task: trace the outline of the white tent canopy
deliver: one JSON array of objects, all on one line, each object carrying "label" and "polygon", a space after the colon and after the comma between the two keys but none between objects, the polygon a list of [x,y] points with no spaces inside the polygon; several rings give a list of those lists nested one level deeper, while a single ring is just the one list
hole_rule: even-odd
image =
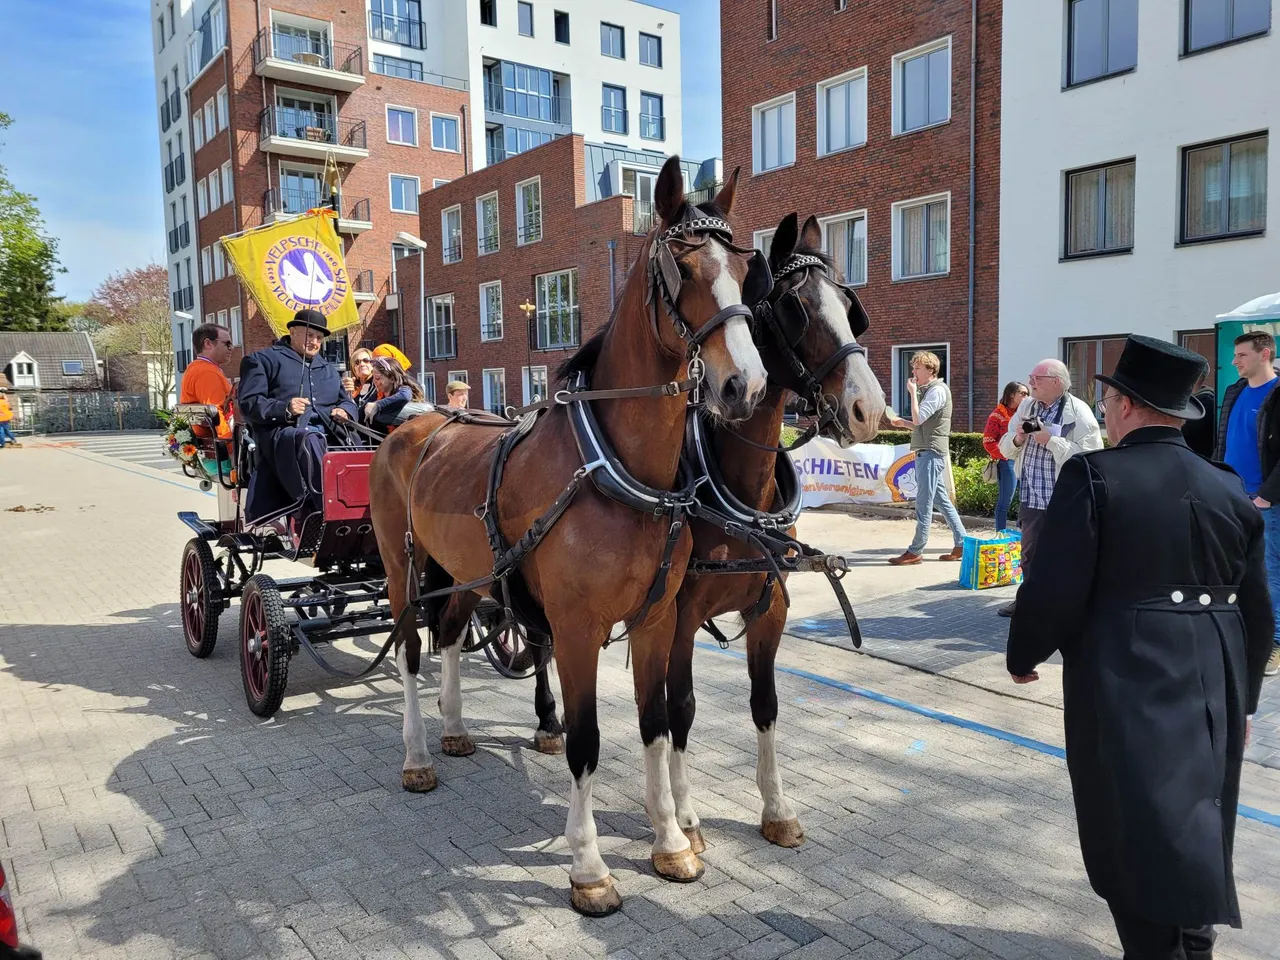
[{"label": "white tent canopy", "polygon": [[1262,296],[1245,303],[1231,311],[1217,316],[1217,321],[1255,321],[1280,320],[1280,292]]}]

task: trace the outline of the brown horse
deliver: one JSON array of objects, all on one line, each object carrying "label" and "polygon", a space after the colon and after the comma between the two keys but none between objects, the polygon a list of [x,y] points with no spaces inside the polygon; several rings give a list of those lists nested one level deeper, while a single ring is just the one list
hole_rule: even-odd
[{"label": "brown horse", "polygon": [[[628,623],[646,774],[646,809],[656,834],[651,859],[659,875],[682,881],[696,879],[703,869],[676,820],[668,771],[666,671],[675,625],[675,596],[692,549],[690,532],[610,500],[585,481],[568,508],[518,570],[554,635],[554,658],[561,684],[572,786],[565,834],[572,852],[572,903],[583,913],[605,916],[622,903],[598,848],[591,787],[599,753],[596,694],[598,656],[615,623]],[[589,374],[591,390],[638,388],[675,381],[689,375],[690,340],[701,338],[702,391],[710,412],[729,422],[747,418],[765,391],[765,371],[742,308],[745,291],[766,284],[725,235],[737,180],[736,170],[712,203],[699,208],[686,203],[678,157],[670,158],[656,184],[655,207],[661,221],[632,267],[611,321],[566,364],[564,375]],[[383,443],[369,470],[373,523],[386,568],[392,611],[398,617],[408,602],[406,538],[410,503],[414,570],[424,572],[427,588],[470,582],[490,574],[495,563],[478,510],[486,502],[487,478],[500,435],[494,428],[460,425],[433,413],[404,424]],[[561,404],[543,415],[509,457],[496,500],[498,527],[510,543],[522,536],[572,481],[598,467],[584,466],[565,407]],[[671,490],[677,479],[687,398],[676,394],[659,399],[607,399],[594,404],[598,421],[626,473],[649,488]],[[454,594],[426,619],[441,643],[442,750],[457,755],[475,750],[461,718],[458,641],[479,597],[468,592]],[[416,693],[421,639],[410,630],[396,648],[405,694],[403,786],[410,790],[431,790],[436,780]],[[665,594],[651,604],[647,600],[671,533],[676,533]],[[674,298],[674,312],[663,306],[663,289]]]},{"label": "brown horse", "polygon": [[[778,444],[786,399],[794,392],[823,411],[821,434],[842,444],[867,441],[875,437],[886,405],[883,392],[854,336],[867,328],[866,316],[852,290],[833,280],[834,269],[821,251],[821,234],[816,218],[810,217],[797,235],[797,216],[792,213],[778,226],[770,252],[770,265],[778,280],[763,310],[773,308],[777,326],[759,322],[757,340],[768,371],[769,390],[751,418],[739,427],[714,429],[711,442],[727,489],[751,510],[771,511],[775,501],[775,449]],[[678,619],[667,680],[667,700],[672,742],[670,774],[678,822],[700,853],[705,846],[691,799],[687,763],[688,736],[695,714],[692,668],[695,633],[710,617],[737,612],[746,620],[746,649],[751,688],[750,705],[757,732],[757,782],[763,801],[761,833],[773,844],[797,847],[805,837],[792,805],[784,793],[777,762],[775,738],[777,699],[774,682],[774,659],[786,623],[787,609],[781,584],[774,584],[767,609],[754,620],[748,620],[766,586],[766,573],[698,574],[690,569],[677,596]],[[750,546],[701,519],[694,520],[694,557],[700,560],[750,559],[759,556]],[[804,367],[807,381],[791,360]],[[778,333],[788,341],[779,346]]]}]

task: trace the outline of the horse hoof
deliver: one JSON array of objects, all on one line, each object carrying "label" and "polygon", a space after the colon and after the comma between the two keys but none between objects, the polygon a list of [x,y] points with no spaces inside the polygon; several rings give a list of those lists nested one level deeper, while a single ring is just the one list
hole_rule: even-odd
[{"label": "horse hoof", "polygon": [[689,840],[691,845],[691,852],[697,856],[705,852],[707,846],[700,827],[694,827],[692,828],[682,828],[685,835]]},{"label": "horse hoof", "polygon": [[440,742],[442,752],[447,755],[457,757],[464,757],[472,755],[476,749],[473,739],[467,733],[459,736],[442,736]]},{"label": "horse hoof", "polygon": [[585,884],[581,884],[571,881],[571,904],[574,910],[585,916],[599,918],[606,917],[616,912],[622,906],[622,901],[611,876],[607,876],[601,880]]},{"label": "horse hoof", "polygon": [[534,741],[535,747],[538,752],[548,755],[560,755],[564,753],[565,749],[564,739],[562,735],[548,733],[544,731],[536,731]]},{"label": "horse hoof", "polygon": [[701,878],[706,870],[691,848],[673,853],[651,853],[651,861],[656,872],[663,878],[680,883],[691,883]]},{"label": "horse hoof", "polygon": [[407,769],[402,772],[402,786],[405,791],[420,793],[430,792],[436,788],[438,784],[437,776],[434,767],[423,767],[425,768]]},{"label": "horse hoof", "polygon": [[805,834],[797,818],[792,820],[764,822],[761,827],[761,833],[770,843],[786,848],[795,848],[803,844],[805,840]]}]

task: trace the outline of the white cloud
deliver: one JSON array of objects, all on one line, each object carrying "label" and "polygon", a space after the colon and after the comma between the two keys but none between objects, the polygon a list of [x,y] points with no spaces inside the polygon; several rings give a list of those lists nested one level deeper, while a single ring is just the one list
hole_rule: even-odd
[{"label": "white cloud", "polygon": [[58,276],[56,284],[58,293],[73,300],[87,300],[100,283],[112,274],[154,263],[165,264],[164,234],[160,230],[126,227],[95,220],[59,221],[49,222],[50,233],[59,238],[59,259],[68,272]]}]

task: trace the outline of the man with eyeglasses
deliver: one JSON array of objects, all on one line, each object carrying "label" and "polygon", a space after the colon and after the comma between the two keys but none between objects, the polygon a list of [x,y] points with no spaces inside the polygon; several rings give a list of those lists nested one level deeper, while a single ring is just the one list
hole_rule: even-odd
[{"label": "man with eyeglasses", "polygon": [[233,386],[221,367],[229,361],[233,347],[231,333],[227,328],[209,323],[197,327],[193,332],[192,342],[195,358],[182,374],[179,404],[202,404],[217,407],[220,412],[216,433],[217,439],[230,439],[231,430],[228,420]]},{"label": "man with eyeglasses", "polygon": [[[1030,396],[1023,400],[1011,418],[1000,448],[1005,457],[1014,461],[1020,489],[1019,515],[1022,567],[1025,578],[1034,560],[1045,515],[1062,465],[1074,454],[1102,449],[1101,431],[1089,405],[1070,393],[1071,379],[1065,364],[1055,359],[1046,359],[1036,365],[1028,378]],[[998,614],[1003,617],[1013,616],[1017,600],[1000,607]]]}]

